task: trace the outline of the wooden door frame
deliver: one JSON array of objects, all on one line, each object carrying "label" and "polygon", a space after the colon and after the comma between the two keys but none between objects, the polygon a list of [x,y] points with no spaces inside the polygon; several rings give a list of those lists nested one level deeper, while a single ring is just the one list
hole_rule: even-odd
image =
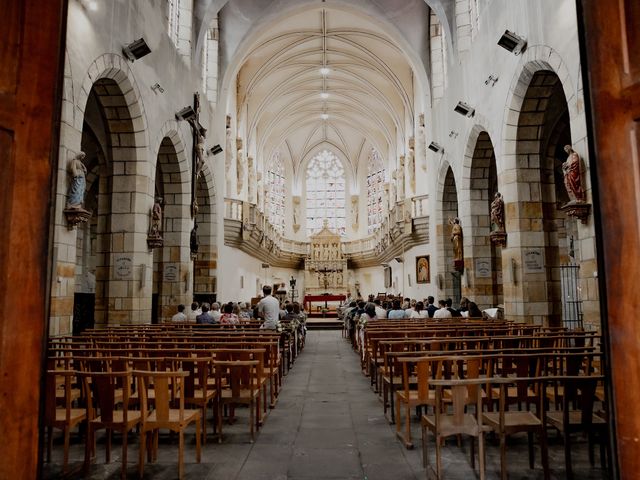
[{"label": "wooden door frame", "polygon": [[[607,401],[609,408],[611,471],[613,479],[636,479],[640,469],[640,418],[637,414],[637,402],[640,397],[640,327],[636,327],[639,312],[636,286],[640,275],[640,165],[638,144],[640,125],[640,62],[637,58],[640,42],[635,37],[636,49],[629,48],[627,36],[630,26],[626,19],[635,17],[622,9],[630,7],[628,0],[576,0],[583,83],[584,87],[593,196],[600,299],[607,385]],[[622,61],[626,53],[630,62]]]},{"label": "wooden door frame", "polygon": [[4,0],[2,4],[5,24],[0,34],[0,64],[5,69],[0,76],[0,226],[0,349],[0,430],[3,445],[0,451],[0,478],[31,479],[40,477],[42,402],[45,342],[47,338],[51,261],[52,204],[59,145],[59,132],[66,30],[67,0]]}]

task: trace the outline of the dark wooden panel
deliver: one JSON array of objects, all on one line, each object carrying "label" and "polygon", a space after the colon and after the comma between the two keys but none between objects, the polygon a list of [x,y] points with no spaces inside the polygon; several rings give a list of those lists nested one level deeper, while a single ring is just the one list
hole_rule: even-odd
[{"label": "dark wooden panel", "polygon": [[601,237],[598,247],[603,255],[599,274],[604,278],[606,289],[606,315],[603,319],[611,374],[619,475],[623,479],[636,479],[640,470],[640,417],[637,413],[637,403],[640,396],[640,325],[638,321],[638,285],[640,281],[640,177],[638,120],[640,116],[640,29],[640,3],[636,0],[579,0],[579,10],[584,31],[584,45],[588,74],[586,78],[590,101],[591,119],[594,129],[591,161],[593,165],[596,204],[594,209]]},{"label": "dark wooden panel", "polygon": [[[63,42],[66,0],[3,0],[0,7],[4,19],[0,36],[1,65],[0,86],[6,90],[0,94],[0,210],[0,311],[21,313],[0,315],[0,433],[2,440],[0,451],[0,479],[33,479],[38,477],[39,451],[40,394],[42,381],[43,349],[46,336],[48,299],[48,253],[52,178],[58,149],[57,138],[61,91]],[[20,41],[15,45],[16,34]]]},{"label": "dark wooden panel", "polygon": [[624,0],[624,10],[620,16],[622,40],[622,52],[624,60],[625,72],[632,77],[627,81],[636,82],[640,80],[640,2],[637,0]]},{"label": "dark wooden panel", "polygon": [[[11,159],[13,155],[13,138],[14,136],[12,131],[0,128],[0,167],[3,173],[0,177],[0,192],[6,191],[6,183],[8,178],[12,178],[13,174],[12,170],[14,163]],[[6,278],[7,274],[6,270],[7,266],[7,249],[0,249],[0,278]],[[7,195],[0,195],[0,212],[6,212],[10,211],[11,205],[11,197]],[[9,231],[10,227],[9,223],[10,219],[4,215],[0,215],[0,232],[4,232]]]},{"label": "dark wooden panel", "polygon": [[18,63],[12,60],[19,57],[23,25],[22,17],[24,9],[23,3],[11,1],[9,2],[3,1],[0,5],[3,22],[0,31],[0,67],[0,93],[14,93],[17,85],[18,71]]}]

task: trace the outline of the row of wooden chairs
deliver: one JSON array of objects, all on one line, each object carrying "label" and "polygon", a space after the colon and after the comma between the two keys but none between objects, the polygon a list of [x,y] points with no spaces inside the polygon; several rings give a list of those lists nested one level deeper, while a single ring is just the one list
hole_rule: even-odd
[{"label": "row of wooden chairs", "polygon": [[[54,428],[63,430],[64,440],[63,472],[68,469],[69,433],[81,423],[86,424],[85,465],[86,470],[95,456],[95,432],[100,429],[107,429],[106,458],[110,460],[112,430],[123,433],[123,479],[126,473],[127,433],[137,427],[140,431],[140,475],[143,476],[145,451],[149,462],[157,457],[159,428],[166,428],[179,433],[179,476],[183,476],[184,429],[193,422],[196,426],[196,457],[200,459],[200,441],[206,441],[206,409],[212,406],[215,432],[221,442],[225,408],[233,418],[236,405],[248,405],[250,414],[249,429],[252,442],[267,410],[267,389],[271,398],[269,406],[274,407],[282,379],[281,336],[242,331],[229,334],[211,336],[200,334],[185,338],[183,331],[135,327],[133,338],[140,340],[139,332],[144,332],[146,339],[139,343],[128,336],[126,328],[111,329],[107,332],[95,332],[79,337],[56,339],[50,342],[47,378],[46,423],[48,432],[47,461],[51,461],[52,432]],[[118,341],[125,344],[125,348],[118,348]],[[170,343],[173,348],[162,348]]]}]

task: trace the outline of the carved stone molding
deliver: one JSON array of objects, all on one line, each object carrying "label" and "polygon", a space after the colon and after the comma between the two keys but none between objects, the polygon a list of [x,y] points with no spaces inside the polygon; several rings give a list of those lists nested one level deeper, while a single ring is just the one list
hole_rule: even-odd
[{"label": "carved stone molding", "polygon": [[68,226],[70,229],[82,223],[86,223],[91,217],[92,213],[82,208],[70,208],[63,210],[67,221]]}]

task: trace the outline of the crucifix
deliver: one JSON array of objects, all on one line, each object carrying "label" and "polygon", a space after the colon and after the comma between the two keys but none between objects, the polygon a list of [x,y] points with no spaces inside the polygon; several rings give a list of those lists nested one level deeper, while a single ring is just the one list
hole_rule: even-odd
[{"label": "crucifix", "polygon": [[192,128],[193,139],[191,197],[191,215],[194,221],[198,211],[197,194],[197,182],[202,174],[202,170],[205,162],[205,145],[206,129],[199,123],[200,109],[200,96],[198,91],[194,95],[194,104],[193,108],[194,114],[186,119]]}]

